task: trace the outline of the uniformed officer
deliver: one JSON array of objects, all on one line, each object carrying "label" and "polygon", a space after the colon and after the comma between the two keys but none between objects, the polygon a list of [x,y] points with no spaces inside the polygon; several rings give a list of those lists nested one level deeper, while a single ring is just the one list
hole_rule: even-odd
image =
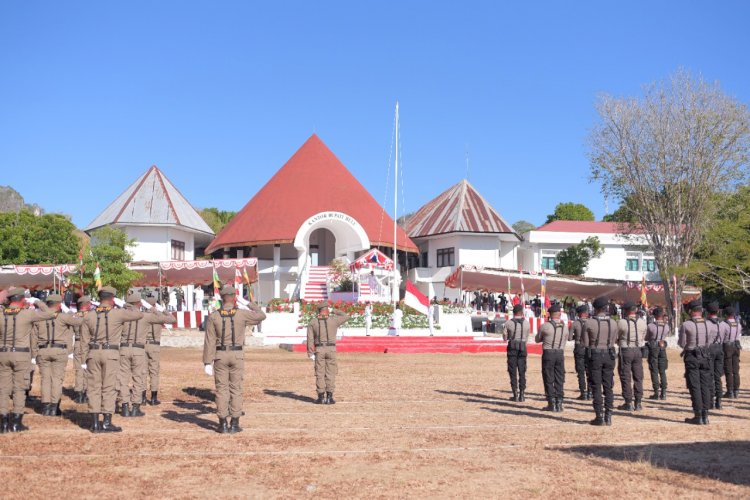
[{"label": "uniformed officer", "polygon": [[[128,322],[124,325],[120,343],[118,398],[121,404],[121,417],[140,417],[145,415],[140,409],[144,382],[143,378],[145,370],[145,340],[147,328],[146,322],[148,317],[154,315],[144,314],[140,320]],[[142,298],[139,293],[130,293],[125,301],[135,310],[140,310]]]},{"label": "uniformed officer", "polygon": [[[83,356],[85,360],[83,366],[86,370],[88,398],[88,409],[91,416],[91,432],[120,432],[121,428],[112,424],[112,415],[115,411],[116,391],[116,384],[119,368],[119,351],[123,327],[127,322],[139,320],[144,314],[129,304],[124,304],[124,308],[115,307],[116,288],[105,286],[99,292],[100,305],[84,318],[84,327],[82,331]],[[103,414],[103,420],[100,425],[99,414]]]},{"label": "uniformed officer", "polygon": [[723,324],[725,329],[724,338],[724,366],[727,391],[723,396],[727,398],[734,399],[738,398],[740,383],[740,354],[741,346],[740,341],[741,327],[735,317],[735,310],[731,307],[724,308],[724,314],[726,318]]},{"label": "uniformed officer", "polygon": [[688,305],[691,318],[683,323],[679,330],[678,345],[683,348],[682,356],[685,364],[685,375],[695,417],[685,419],[686,423],[698,425],[708,425],[708,414],[711,403],[711,389],[712,385],[710,357],[709,349],[711,334],[709,325],[702,316],[702,304],[700,300],[693,300]]},{"label": "uniformed officer", "polygon": [[664,319],[664,310],[660,307],[656,307],[653,312],[654,321],[648,325],[647,329],[646,340],[649,354],[648,361],[653,390],[653,395],[648,399],[657,400],[666,400],[667,380],[666,371],[668,367],[668,362],[666,337],[669,331],[669,325]]},{"label": "uniformed officer", "polygon": [[42,416],[58,416],[62,415],[60,408],[64,377],[69,355],[73,352],[74,333],[73,329],[82,326],[83,319],[68,313],[61,313],[62,305],[62,295],[52,294],[46,298],[46,303],[54,313],[54,318],[35,324],[35,341],[39,350],[36,358],[40,374],[41,386]]},{"label": "uniformed officer", "polygon": [[341,310],[331,309],[325,304],[318,306],[318,315],[310,321],[307,330],[307,354],[314,361],[317,393],[318,395],[317,404],[335,404],[334,396],[336,375],[338,370],[336,356],[336,341],[338,328],[348,320],[349,316]]},{"label": "uniformed officer", "polygon": [[[85,371],[81,366],[86,363],[83,355],[83,351],[81,337],[82,326],[74,327],[75,340],[74,351],[75,383],[74,389],[75,395],[74,401],[78,404],[82,404],[86,402],[86,380]],[[78,311],[76,316],[84,319],[91,309],[92,305],[90,296],[85,295],[77,299]]]},{"label": "uniformed officer", "polygon": [[507,361],[508,369],[513,395],[511,401],[521,402],[525,401],[526,378],[527,362],[527,343],[530,330],[529,322],[524,319],[524,309],[522,305],[518,304],[513,307],[513,318],[503,325],[503,338],[508,342],[507,349]]},{"label": "uniformed officer", "polygon": [[589,317],[589,310],[586,304],[576,307],[577,319],[573,322],[572,329],[572,335],[574,342],[574,352],[575,368],[577,376],[580,394],[577,400],[591,400],[591,389],[590,376],[586,367],[586,347],[582,341],[583,333],[587,321]]},{"label": "uniformed officer", "polygon": [[570,338],[570,333],[567,324],[560,320],[561,312],[561,306],[556,303],[551,305],[548,311],[550,315],[550,320],[543,324],[536,336],[535,341],[543,343],[542,366],[543,380],[548,403],[545,411],[559,412],[563,411],[564,386],[565,373],[564,362],[564,345]]},{"label": "uniformed officer", "polygon": [[717,316],[720,309],[718,302],[711,302],[706,306],[707,318],[708,323],[716,333],[709,346],[709,350],[712,368],[712,375],[711,408],[722,409],[722,398],[723,392],[722,377],[724,374],[724,348],[723,348],[725,333],[729,333],[726,329],[721,327],[722,323]]},{"label": "uniformed officer", "polygon": [[647,325],[644,319],[638,317],[638,308],[633,302],[628,302],[623,305],[624,318],[618,321],[619,371],[623,397],[625,401],[618,409],[627,411],[642,410],[643,381],[642,346],[644,348]]},{"label": "uniformed officer", "polygon": [[[609,302],[607,298],[601,297],[595,300],[593,304],[595,312],[594,317],[587,320],[583,335],[583,343],[587,348],[587,359],[593,394],[593,405],[596,416],[590,423],[597,426],[610,425],[614,402],[614,394],[613,390],[616,353],[614,347],[618,333],[618,324],[608,315],[609,307]],[[601,396],[604,391],[604,398]]]},{"label": "uniformed officer", "polygon": [[[148,310],[153,316],[148,324],[147,329],[145,352],[146,354],[146,363],[144,366],[142,402],[155,406],[160,404],[158,397],[158,393],[160,385],[160,347],[161,335],[165,325],[175,323],[175,318],[170,313],[166,312],[162,306],[157,303],[157,297],[148,297],[144,300],[153,308]],[[150,399],[146,399],[147,387],[150,378]]]},{"label": "uniformed officer", "polygon": [[[207,319],[205,333],[203,360],[206,374],[215,378],[217,411],[219,422],[218,433],[234,433],[243,431],[239,425],[239,419],[242,414],[242,395],[244,372],[244,355],[243,350],[246,328],[260,323],[267,316],[255,303],[248,303],[249,310],[238,308],[235,288],[225,285],[221,290],[222,308],[212,313]],[[227,423],[227,417],[231,418],[231,423]]]},{"label": "uniformed officer", "polygon": [[[33,298],[26,299],[24,289],[12,287],[7,292],[9,306],[3,308],[3,316],[0,321],[0,433],[24,431],[28,429],[22,422],[25,407],[26,391],[29,381],[30,367],[35,364],[36,346],[34,339],[34,324],[54,318],[54,314],[43,302]],[[12,395],[13,401],[13,413],[9,415],[9,399]],[[29,309],[28,304],[33,304],[36,310]]]}]

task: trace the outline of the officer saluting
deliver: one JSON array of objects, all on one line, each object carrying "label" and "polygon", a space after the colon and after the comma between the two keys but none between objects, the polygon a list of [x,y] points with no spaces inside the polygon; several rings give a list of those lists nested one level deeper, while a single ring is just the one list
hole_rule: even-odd
[{"label": "officer saluting", "polygon": [[587,305],[581,305],[576,308],[576,312],[578,317],[572,326],[572,336],[575,343],[574,348],[574,352],[575,368],[578,380],[580,395],[577,400],[591,400],[591,387],[590,376],[586,367],[586,347],[583,343],[583,332],[587,321],[589,317],[589,310]]},{"label": "officer saluting", "polygon": [[[260,323],[267,316],[255,303],[249,303],[249,310],[238,309],[235,288],[225,285],[221,290],[222,308],[212,313],[208,318],[206,324],[203,358],[206,375],[214,376],[216,388],[216,400],[219,423],[218,433],[235,433],[243,431],[239,425],[239,419],[242,414],[242,395],[244,372],[244,355],[243,350],[246,328]],[[227,418],[231,418],[231,423],[227,424]]]},{"label": "officer saluting", "polygon": [[[614,401],[614,394],[613,390],[615,361],[616,355],[614,346],[618,333],[618,324],[608,316],[609,306],[609,300],[603,297],[595,299],[593,305],[595,312],[594,317],[587,320],[583,335],[583,343],[587,348],[587,358],[593,393],[593,405],[596,416],[590,423],[597,426],[610,425]],[[602,390],[604,394],[604,402],[602,396]]]},{"label": "officer saluting", "polygon": [[657,400],[666,400],[667,380],[666,371],[668,367],[668,358],[666,348],[666,337],[669,331],[669,326],[664,320],[664,312],[662,308],[658,307],[653,310],[655,321],[649,324],[647,328],[646,340],[649,354],[648,361],[653,390],[653,395],[648,399]]},{"label": "officer saluting", "polygon": [[527,343],[530,330],[529,322],[524,319],[524,307],[518,304],[513,307],[513,318],[503,325],[503,336],[504,340],[508,341],[507,350],[507,364],[513,395],[511,401],[521,402],[525,401],[526,378],[527,362]]},{"label": "officer saluting", "polygon": [[[145,347],[146,361],[144,365],[142,400],[142,404],[148,404],[154,406],[159,405],[158,394],[160,382],[160,346],[161,334],[165,325],[174,323],[175,319],[172,315],[164,310],[163,306],[157,305],[157,301],[156,297],[148,297],[144,300],[152,307],[145,315],[144,318],[149,320],[146,325],[146,343]],[[147,400],[146,395],[147,378],[150,378],[150,394],[151,398]],[[158,317],[159,321],[155,321]]]},{"label": "officer saluting", "polygon": [[318,306],[318,314],[317,318],[312,319],[307,329],[307,352],[309,357],[314,360],[316,383],[316,387],[318,395],[317,404],[334,404],[335,378],[338,370],[336,359],[336,340],[338,328],[348,320],[349,316],[345,313],[335,309],[329,310],[328,306],[324,304]]},{"label": "officer saluting", "polygon": [[64,376],[69,354],[73,352],[74,333],[73,329],[82,326],[83,319],[67,313],[61,313],[62,307],[62,296],[55,294],[50,294],[46,300],[47,304],[54,313],[54,318],[35,324],[36,336],[34,340],[38,348],[37,363],[39,367],[41,383],[41,398],[43,407],[42,416],[61,416],[60,401],[62,394]]},{"label": "officer saluting", "polygon": [[[25,289],[13,287],[7,291],[9,306],[3,308],[3,316],[0,320],[0,433],[25,431],[29,429],[22,422],[25,407],[26,391],[29,383],[31,367],[36,362],[31,356],[36,354],[36,345],[33,338],[35,324],[53,318],[55,314],[45,304],[37,299],[25,299]],[[13,396],[13,413],[9,416],[9,396]],[[36,311],[27,308],[27,304],[34,304]]]},{"label": "officer saluting", "polygon": [[[74,327],[75,341],[74,350],[75,384],[74,388],[75,394],[75,402],[82,405],[86,400],[86,380],[85,371],[81,366],[86,363],[83,354],[81,336],[82,326]],[[90,296],[84,295],[77,300],[78,310],[76,316],[84,319],[91,309],[92,305]]]},{"label": "officer saluting", "polygon": [[543,381],[548,402],[548,406],[543,410],[548,411],[559,412],[563,411],[564,385],[565,374],[564,361],[564,345],[570,338],[570,333],[567,324],[560,320],[561,312],[561,306],[556,303],[549,307],[550,320],[543,324],[534,341],[543,343],[542,368]]},{"label": "officer saluting", "polygon": [[713,383],[711,393],[712,408],[718,409],[722,409],[722,396],[723,390],[721,377],[724,375],[724,348],[723,350],[724,336],[728,331],[724,328],[718,318],[719,306],[718,302],[711,302],[706,306],[707,316],[707,322],[715,334],[709,346],[709,350],[712,367],[712,377]]},{"label": "officer saluting", "polygon": [[741,345],[739,340],[741,328],[735,317],[735,310],[731,307],[724,308],[725,321],[721,324],[725,326],[724,343],[723,345],[725,358],[724,363],[727,391],[723,397],[734,399],[738,397],[740,382],[739,366]]},{"label": "officer saluting", "polygon": [[[623,304],[623,310],[625,317],[618,321],[619,369],[622,391],[625,403],[617,408],[626,411],[642,410],[641,404],[643,393],[643,376],[642,353],[641,349],[645,344],[645,338],[647,327],[645,320],[637,317],[637,306],[631,302]],[[635,399],[635,405],[632,404]]]},{"label": "officer saluting", "polygon": [[[125,323],[138,320],[144,315],[130,304],[125,304],[125,308],[115,308],[116,289],[106,285],[99,292],[100,305],[90,314],[86,315],[82,332],[82,352],[85,362],[82,366],[86,369],[88,398],[88,409],[91,416],[91,432],[118,432],[122,429],[112,424],[112,415],[115,411],[116,393],[116,384],[119,368],[119,353],[122,331]],[[103,414],[103,420],[100,425],[99,414]]]},{"label": "officer saluting", "polygon": [[688,305],[691,318],[683,323],[679,332],[678,345],[683,348],[682,356],[684,360],[686,382],[690,395],[694,413],[694,417],[685,419],[686,423],[698,425],[708,425],[708,412],[711,405],[711,389],[712,385],[710,356],[709,349],[710,341],[715,335],[711,335],[709,324],[702,318],[702,305],[700,300],[693,300]]}]

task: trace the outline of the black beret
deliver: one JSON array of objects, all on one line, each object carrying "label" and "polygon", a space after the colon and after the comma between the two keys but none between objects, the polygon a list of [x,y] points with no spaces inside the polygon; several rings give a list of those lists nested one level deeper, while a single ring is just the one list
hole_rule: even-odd
[{"label": "black beret", "polygon": [[561,311],[561,307],[559,303],[554,303],[556,304],[552,304],[548,310],[549,313],[559,312]]},{"label": "black beret", "polygon": [[576,308],[576,311],[578,314],[587,313],[589,312],[588,306],[584,305],[581,305]]},{"label": "black beret", "polygon": [[513,314],[517,314],[523,312],[524,310],[524,306],[520,304],[518,304],[513,307]]},{"label": "black beret", "polygon": [[637,309],[637,305],[634,303],[630,301],[623,303],[622,309],[625,311],[629,311],[632,310]]},{"label": "black beret", "polygon": [[605,297],[598,297],[593,303],[593,305],[595,309],[601,309],[607,306],[609,303],[608,299]]},{"label": "black beret", "polygon": [[706,310],[710,313],[714,314],[719,312],[720,308],[720,307],[718,303],[719,302],[713,301],[706,305]]},{"label": "black beret", "polygon": [[702,309],[702,302],[699,298],[688,303],[688,308],[691,310],[697,310]]},{"label": "black beret", "polygon": [[733,307],[729,306],[724,308],[724,312],[725,316],[733,316],[735,315],[735,311]]},{"label": "black beret", "polygon": [[664,312],[662,308],[660,307],[656,307],[653,311],[653,315],[656,317],[662,317],[664,314]]}]

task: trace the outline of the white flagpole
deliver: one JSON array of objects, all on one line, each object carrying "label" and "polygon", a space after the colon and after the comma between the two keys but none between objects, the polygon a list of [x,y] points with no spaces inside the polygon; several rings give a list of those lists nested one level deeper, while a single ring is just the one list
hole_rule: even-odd
[{"label": "white flagpole", "polygon": [[394,306],[398,301],[399,297],[398,270],[397,242],[398,194],[398,169],[399,147],[399,104],[397,100],[395,114],[396,112],[395,120],[396,124],[395,135],[395,156],[394,179],[394,255],[394,269],[393,282],[392,299]]}]

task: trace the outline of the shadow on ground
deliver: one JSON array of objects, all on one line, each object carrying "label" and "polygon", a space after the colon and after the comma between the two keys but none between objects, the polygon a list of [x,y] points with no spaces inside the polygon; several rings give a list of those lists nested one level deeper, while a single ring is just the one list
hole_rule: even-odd
[{"label": "shadow on ground", "polygon": [[267,395],[276,397],[285,398],[308,403],[313,403],[316,401],[314,398],[289,391],[281,391],[270,389],[264,389],[263,392]]}]

